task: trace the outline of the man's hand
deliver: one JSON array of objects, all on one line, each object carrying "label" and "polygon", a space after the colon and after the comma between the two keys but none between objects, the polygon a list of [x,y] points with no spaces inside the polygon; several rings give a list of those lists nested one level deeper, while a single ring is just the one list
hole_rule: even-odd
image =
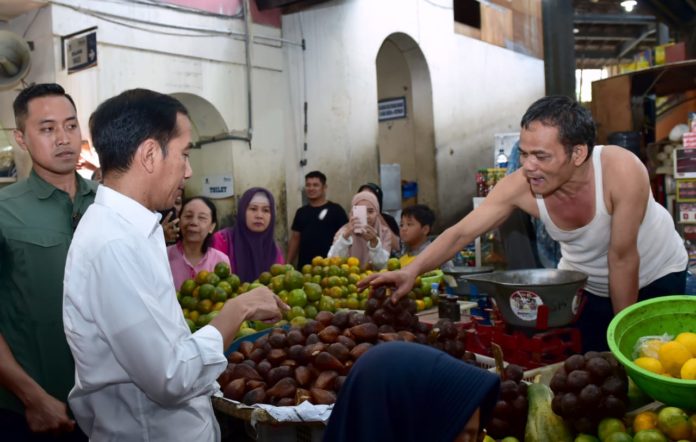
[{"label": "man's hand", "polygon": [[381,286],[389,286],[396,287],[396,289],[392,294],[391,299],[393,303],[397,302],[409,292],[413,286],[417,275],[413,275],[408,269],[408,266],[407,268],[395,271],[379,273],[374,273],[358,282],[357,286],[359,290],[362,290],[368,286],[376,287]]},{"label": "man's hand", "polygon": [[35,398],[25,404],[25,416],[29,427],[32,432],[41,433],[60,433],[73,431],[75,428],[75,421],[68,416],[66,404],[46,393],[42,392],[41,396]]},{"label": "man's hand", "polygon": [[172,220],[173,212],[169,212],[166,216],[161,223],[163,230],[166,242],[171,243],[177,241],[179,236],[179,226],[178,226],[180,219],[178,218]]},{"label": "man's hand", "polygon": [[269,323],[274,323],[282,320],[282,312],[289,310],[289,306],[282,302],[279,297],[266,287],[259,287],[237,297],[238,302],[242,303],[243,307],[246,311],[245,320],[258,320]]}]

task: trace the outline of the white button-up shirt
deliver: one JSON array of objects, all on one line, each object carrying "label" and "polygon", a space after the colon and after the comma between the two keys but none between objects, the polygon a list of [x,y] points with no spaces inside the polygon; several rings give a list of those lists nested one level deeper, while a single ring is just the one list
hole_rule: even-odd
[{"label": "white button-up shirt", "polygon": [[209,397],[220,389],[215,379],[226,369],[222,337],[215,327],[207,326],[193,334],[189,331],[176,298],[159,216],[132,199],[102,185],[97,192],[94,204],[85,213],[76,231],[68,254],[64,282],[63,318],[65,331],[76,365],[75,385],[69,396],[69,403],[80,426],[93,441],[215,441],[221,438]]}]

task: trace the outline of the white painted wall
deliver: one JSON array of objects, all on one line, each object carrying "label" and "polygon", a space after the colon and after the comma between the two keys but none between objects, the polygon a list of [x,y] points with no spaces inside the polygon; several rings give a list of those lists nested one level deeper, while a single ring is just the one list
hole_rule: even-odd
[{"label": "white painted wall", "polygon": [[[305,168],[288,170],[288,207],[298,206],[303,173],[316,168],[324,170],[329,177],[332,198],[345,206],[360,183],[378,179],[376,144],[378,136],[375,57],[385,38],[396,31],[406,33],[418,43],[428,63],[432,82],[437,174],[439,194],[440,219],[447,223],[454,222],[471,208],[471,198],[475,192],[474,174],[477,168],[490,165],[494,133],[515,131],[527,106],[544,94],[543,61],[523,55],[454,33],[452,0],[335,0],[302,12],[284,16],[283,31],[286,38],[307,40],[303,62],[300,54],[290,57],[288,74],[291,84],[303,85],[298,66],[304,63],[306,94],[309,109],[307,163]],[[292,101],[294,111],[301,109],[301,103]],[[434,2],[451,8],[436,7]],[[295,100],[304,94],[293,94]]]},{"label": "white painted wall", "polygon": [[[27,81],[55,81],[63,85],[76,101],[84,138],[88,138],[88,118],[99,103],[127,89],[146,88],[169,94],[193,94],[211,105],[209,112],[219,113],[224,126],[206,127],[205,117],[196,128],[201,135],[218,135],[225,130],[245,132],[248,127],[246,66],[244,42],[238,37],[244,32],[243,20],[203,16],[143,5],[106,1],[64,0],[66,6],[54,5],[43,9],[26,37],[34,40],[37,48],[32,56],[39,64],[33,67]],[[280,202],[285,200],[285,166],[283,151],[285,139],[283,119],[287,111],[282,104],[287,91],[283,70],[283,50],[281,44],[266,41],[252,46],[253,123],[254,127],[252,145],[242,141],[227,141],[206,145],[192,154],[193,176],[187,185],[187,195],[199,194],[203,175],[233,174],[236,197],[252,186],[266,186]],[[98,67],[68,75],[60,66],[60,36],[98,25]],[[226,32],[230,35],[200,36],[197,32],[152,26],[128,21],[128,17],[154,22]],[[11,103],[16,95],[16,90],[0,95],[3,124],[12,119]],[[229,222],[236,203],[236,198],[216,201],[222,220]],[[287,240],[287,222],[284,205],[279,211],[275,236],[283,242]],[[280,38],[280,29],[257,25],[252,28],[253,35]],[[34,13],[14,19],[9,26],[21,35]],[[116,18],[126,26],[103,20],[107,13],[109,19]],[[170,35],[133,28],[133,26],[178,35]],[[183,34],[198,34],[194,37]]]},{"label": "white painted wall", "polygon": [[[494,132],[514,132],[527,105],[543,94],[543,62],[454,33],[452,11],[431,4],[451,5],[451,0],[335,0],[283,18],[283,30],[256,25],[252,33],[296,41],[306,40],[306,52],[291,44],[254,43],[252,47],[253,139],[251,146],[239,140],[204,146],[193,161],[195,175],[190,185],[193,192],[201,175],[233,172],[237,196],[250,186],[263,185],[275,194],[278,206],[277,238],[284,240],[296,208],[300,206],[304,174],[314,169],[322,170],[329,176],[329,197],[346,207],[360,183],[378,180],[376,55],[385,38],[396,31],[406,33],[418,43],[428,63],[431,76],[440,218],[451,223],[468,210],[475,188],[473,176],[476,168],[489,165]],[[89,114],[101,101],[131,87],[148,87],[164,93],[194,93],[217,109],[228,130],[242,131],[247,129],[245,62],[243,42],[233,36],[243,32],[242,20],[199,16],[138,4],[95,0],[60,0],[68,6],[54,4],[41,10],[31,27],[32,12],[3,25],[35,42],[34,65],[26,81],[58,81],[75,97],[85,138]],[[92,26],[98,26],[99,66],[69,76],[60,66],[60,37]],[[96,16],[94,12],[228,32],[227,36],[190,37],[161,35],[108,22]],[[16,90],[0,93],[0,120],[5,127],[12,126],[11,102],[17,94]],[[305,138],[303,104],[308,103],[308,130]],[[229,217],[234,201],[221,202]],[[167,29],[179,35],[188,31]],[[140,28],[154,28],[140,23]]]}]

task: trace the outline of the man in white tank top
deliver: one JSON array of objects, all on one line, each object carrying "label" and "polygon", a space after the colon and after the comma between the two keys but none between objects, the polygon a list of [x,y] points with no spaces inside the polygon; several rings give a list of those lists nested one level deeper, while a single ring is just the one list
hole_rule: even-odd
[{"label": "man in white tank top", "polygon": [[614,314],[639,300],[657,296],[684,292],[688,257],[682,240],[676,231],[670,214],[652,198],[647,169],[633,153],[619,146],[594,146],[596,130],[590,112],[570,97],[550,96],[538,100],[527,111],[521,121],[520,152],[522,167],[499,182],[481,205],[443,233],[407,267],[399,271],[374,274],[359,285],[396,285],[395,298],[401,298],[411,289],[417,275],[437,267],[471,242],[474,238],[498,226],[517,208],[542,220],[552,238],[560,242],[562,257],[559,268],[578,270],[588,274],[587,302],[578,322],[582,334],[584,350],[607,350],[606,330]]}]

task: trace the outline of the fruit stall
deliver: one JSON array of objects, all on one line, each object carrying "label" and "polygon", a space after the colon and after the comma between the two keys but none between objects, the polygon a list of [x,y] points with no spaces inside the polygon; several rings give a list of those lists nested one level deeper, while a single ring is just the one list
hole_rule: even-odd
[{"label": "fruit stall", "polygon": [[355,361],[377,344],[398,340],[432,346],[479,368],[501,375],[500,396],[486,429],[486,441],[539,441],[616,442],[696,441],[696,296],[666,296],[633,305],[616,316],[607,333],[611,352],[580,354],[580,336],[572,324],[582,308],[583,273],[554,270],[474,273],[466,278],[475,289],[454,304],[462,308],[457,318],[443,318],[443,306],[453,299],[441,271],[420,276],[411,293],[396,303],[389,302],[390,291],[385,288],[358,290],[357,282],[372,272],[362,270],[356,258],[317,258],[299,271],[288,265],[275,265],[252,283],[241,283],[224,263],[183,283],[178,293],[182,310],[192,331],[204,325],[223,307],[225,300],[265,284],[291,307],[283,320],[272,326],[250,322],[245,324],[227,353],[228,367],[218,380],[223,394],[213,400],[224,433],[230,422],[243,423],[252,440],[319,441],[342,385]]}]

